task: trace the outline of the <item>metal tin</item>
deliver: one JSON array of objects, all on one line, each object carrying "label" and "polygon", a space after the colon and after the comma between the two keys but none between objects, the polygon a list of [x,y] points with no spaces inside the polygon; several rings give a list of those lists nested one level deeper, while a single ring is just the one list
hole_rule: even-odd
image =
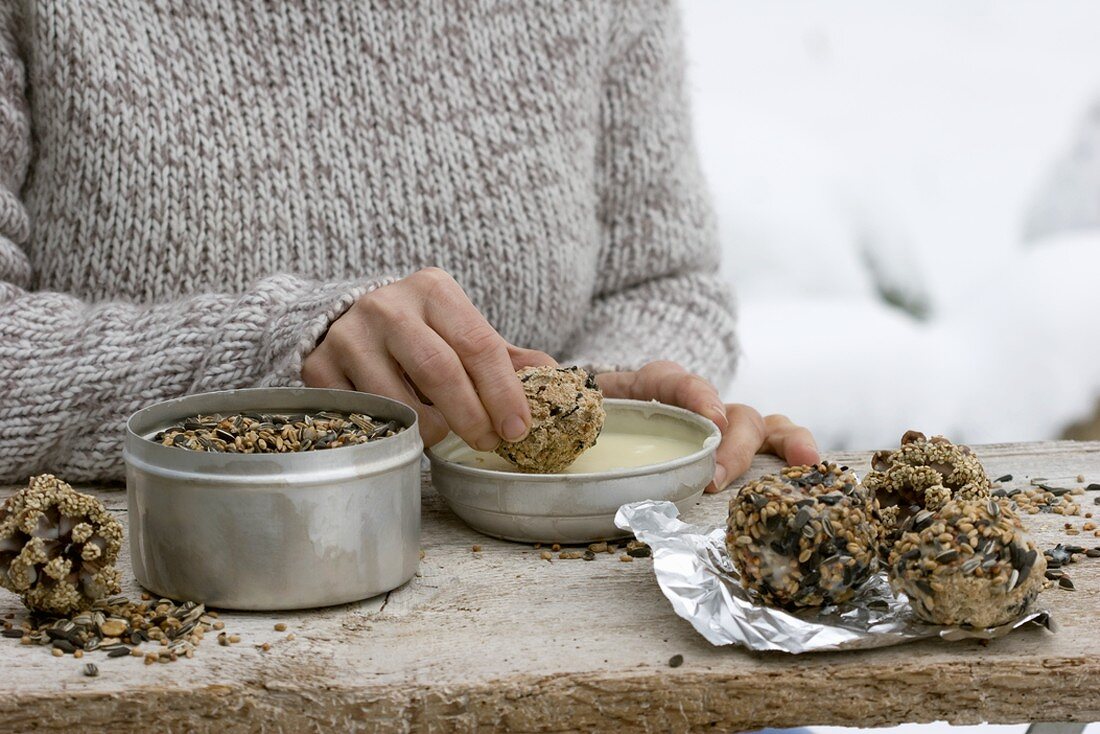
[{"label": "metal tin", "polygon": [[586,543],[623,537],[625,533],[614,524],[616,512],[623,504],[648,499],[672,501],[682,508],[701,494],[714,475],[714,454],[722,436],[715,423],[690,411],[654,402],[608,399],[603,402],[607,413],[604,430],[654,433],[684,437],[699,445],[696,452],[676,459],[642,467],[581,474],[529,474],[493,470],[457,464],[448,458],[464,444],[453,434],[426,452],[431,462],[433,486],[460,518],[480,533],[504,539],[525,542]]},{"label": "metal tin", "polygon": [[[366,598],[398,587],[412,577],[419,563],[421,442],[414,410],[396,401],[365,393],[327,389],[259,388],[197,394],[159,403],[137,412],[128,421],[124,453],[133,569],[139,583],[162,597],[201,601],[213,607],[247,610],[295,609],[338,604]],[[198,414],[254,412],[308,412],[324,410],[364,413],[398,421],[409,428],[392,437],[356,446],[288,454],[240,454],[190,451],[158,444],[147,438],[183,418]]]}]

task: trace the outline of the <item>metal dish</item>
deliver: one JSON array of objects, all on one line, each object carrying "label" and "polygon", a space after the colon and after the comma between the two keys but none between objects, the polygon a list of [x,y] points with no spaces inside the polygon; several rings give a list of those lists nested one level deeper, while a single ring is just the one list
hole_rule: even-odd
[{"label": "metal dish", "polygon": [[[362,599],[394,589],[412,577],[419,562],[421,442],[413,409],[388,398],[343,390],[263,388],[197,394],[156,404],[134,414],[128,421],[125,450],[130,542],[134,572],[141,585],[164,597],[200,601],[215,607],[248,610],[294,609],[331,605]],[[398,421],[408,428],[394,436],[366,444],[290,454],[239,454],[191,451],[157,444],[148,437],[183,418],[197,414],[255,412],[304,412],[325,410],[350,411]]]},{"label": "metal dish", "polygon": [[653,402],[607,399],[604,403],[607,414],[604,431],[680,436],[699,446],[697,450],[680,458],[640,467],[582,474],[528,474],[465,466],[452,460],[466,445],[453,434],[426,452],[431,462],[433,485],[452,510],[475,530],[494,537],[521,542],[564,543],[586,543],[623,537],[625,533],[614,525],[615,514],[622,504],[648,499],[672,501],[683,509],[701,494],[714,475],[715,451],[722,435],[714,423],[690,411]]}]

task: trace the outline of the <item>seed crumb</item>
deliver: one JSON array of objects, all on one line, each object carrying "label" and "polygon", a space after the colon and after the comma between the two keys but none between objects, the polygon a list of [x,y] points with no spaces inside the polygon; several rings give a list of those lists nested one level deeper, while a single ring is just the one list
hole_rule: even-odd
[{"label": "seed crumb", "polygon": [[548,551],[543,550],[540,554],[540,558],[551,563],[553,555]]},{"label": "seed crumb", "polygon": [[552,544],[551,549],[554,552],[558,552],[562,549],[561,548],[560,544],[556,543]]},{"label": "seed crumb", "polygon": [[99,668],[94,663],[86,663],[83,669],[83,675],[90,677],[95,677],[99,675]]},{"label": "seed crumb", "polygon": [[1085,478],[1084,476],[1079,474],[1076,478],[1077,483],[1083,483],[1085,482]]},{"label": "seed crumb", "polygon": [[144,657],[144,665],[151,665],[157,661],[159,657],[156,653],[147,653]]},{"label": "seed crumb", "polygon": [[683,663],[684,659],[682,654],[676,654],[671,657],[668,662],[669,667],[674,668],[680,667]]},{"label": "seed crumb", "polygon": [[131,651],[131,656],[133,657],[137,657],[139,658],[144,656],[144,655],[141,650],[135,647]]},{"label": "seed crumb", "polygon": [[289,641],[293,641],[295,638],[295,634],[291,633],[287,635],[286,636],[285,640]]},{"label": "seed crumb", "polygon": [[51,652],[51,654],[55,657],[60,657],[64,654],[61,650],[57,648],[53,648]]},{"label": "seed crumb", "polygon": [[281,632],[286,631],[287,627],[286,623],[276,623],[273,630]]},{"label": "seed crumb", "polygon": [[1096,528],[1096,524],[1091,522],[1087,522],[1083,524],[1082,529],[1086,531],[1095,530]]},{"label": "seed crumb", "polygon": [[224,623],[220,621],[216,621],[212,626],[214,630],[220,630],[224,629]]},{"label": "seed crumb", "polygon": [[73,653],[73,657],[78,659],[83,657],[84,656],[84,652],[83,650],[78,648]]},{"label": "seed crumb", "polygon": [[622,554],[619,558],[620,562],[633,562],[634,558],[627,554]]},{"label": "seed crumb", "polygon": [[472,552],[476,553],[481,552],[482,548],[480,544],[475,544],[471,546]]},{"label": "seed crumb", "polygon": [[581,552],[574,550],[567,550],[559,552],[559,558],[568,560],[581,558],[582,556]]},{"label": "seed crumb", "polygon": [[242,640],[241,639],[239,635],[233,634],[228,637],[229,642],[234,644],[238,643]]}]

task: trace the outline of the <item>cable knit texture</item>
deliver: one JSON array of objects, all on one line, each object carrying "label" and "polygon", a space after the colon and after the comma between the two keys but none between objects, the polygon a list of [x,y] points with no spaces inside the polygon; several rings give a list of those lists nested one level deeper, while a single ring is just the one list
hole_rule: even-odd
[{"label": "cable knit texture", "polygon": [[683,52],[677,14],[667,1],[397,0],[366,3],[355,0],[5,0],[0,5],[0,477],[14,481],[47,469],[74,480],[120,477],[124,418],[150,402],[197,391],[300,383],[300,364],[331,322],[367,291],[429,265],[450,271],[506,340],[600,369],[635,368],[653,359],[674,359],[718,382],[730,376],[736,350],[728,289],[717,277],[717,249],[712,218],[694,153],[683,85]]}]

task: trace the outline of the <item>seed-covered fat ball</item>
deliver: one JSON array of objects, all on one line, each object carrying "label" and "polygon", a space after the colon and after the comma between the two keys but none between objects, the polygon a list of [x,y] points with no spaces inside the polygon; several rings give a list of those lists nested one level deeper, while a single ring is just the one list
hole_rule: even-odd
[{"label": "seed-covered fat ball", "polygon": [[987,499],[990,495],[990,480],[977,457],[968,446],[955,444],[940,435],[929,438],[917,431],[908,431],[902,436],[900,448],[892,451],[879,451],[872,456],[872,470],[864,479],[863,484],[875,492],[880,504],[885,528],[884,550],[887,554],[899,535],[901,524],[915,513],[923,509],[935,511],[952,499]]},{"label": "seed-covered fat ball", "polygon": [[906,520],[890,555],[888,573],[892,587],[907,596],[916,616],[928,622],[947,625],[967,625],[979,628],[993,627],[1010,622],[1026,611],[1042,588],[1046,566],[1045,558],[1025,532],[1019,519],[1007,506],[994,499],[978,500],[952,500],[936,511],[922,510]]},{"label": "seed-covered fat ball", "polygon": [[785,467],[778,476],[769,475],[744,486],[731,501],[725,542],[745,587],[755,592],[767,603],[788,607],[820,606],[845,601],[878,569],[878,546],[881,534],[877,503],[872,492],[862,487],[847,468],[824,462],[818,465]]},{"label": "seed-covered fat ball", "polygon": [[89,495],[77,492],[68,484],[50,474],[32,477],[28,486],[6,500],[0,508],[0,585],[20,595],[30,610],[52,614],[65,614],[87,608],[95,601],[120,591],[120,574],[115,566],[123,536],[121,525],[98,500]]},{"label": "seed-covered fat ball", "polygon": [[585,451],[594,445],[602,429],[605,417],[602,394],[594,378],[580,368],[528,367],[518,371],[532,414],[532,423],[528,436],[517,442],[504,442],[497,449],[498,454],[517,466],[521,471],[535,473],[557,473],[568,467]]}]

